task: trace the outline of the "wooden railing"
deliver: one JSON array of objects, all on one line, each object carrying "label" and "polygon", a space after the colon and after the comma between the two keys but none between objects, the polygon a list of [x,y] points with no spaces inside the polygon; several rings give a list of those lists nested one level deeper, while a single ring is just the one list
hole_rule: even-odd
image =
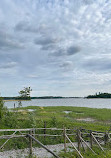
[{"label": "wooden railing", "polygon": [[[111,133],[109,132],[107,132],[93,131],[80,128],[81,129],[72,128],[74,129],[66,129],[65,127],[63,128],[37,128],[19,129],[0,129],[0,139],[6,139],[6,140],[0,147],[1,150],[9,140],[13,138],[17,138],[24,137],[29,143],[29,153],[32,154],[32,150],[33,142],[34,141],[37,143],[49,152],[54,156],[57,158],[60,158],[56,154],[49,149],[35,137],[39,137],[38,136],[44,137],[44,139],[47,137],[62,137],[64,141],[64,152],[68,151],[67,150],[67,141],[68,139],[68,143],[69,142],[80,157],[80,158],[84,158],[83,157],[80,151],[81,151],[81,148],[83,148],[85,152],[85,149],[86,147],[90,149],[91,150],[93,154],[97,154],[92,148],[94,143],[96,143],[100,149],[104,152],[106,152],[105,151],[102,145],[104,144],[105,146],[107,143],[107,142],[111,141],[111,136],[110,138]],[[48,130],[53,131],[61,131],[61,134],[50,134],[49,135]],[[76,139],[76,141],[71,141],[70,136],[74,136]],[[44,132],[43,131],[44,135],[36,132],[40,130],[43,130]],[[2,134],[6,132],[13,133],[8,135]]]}]

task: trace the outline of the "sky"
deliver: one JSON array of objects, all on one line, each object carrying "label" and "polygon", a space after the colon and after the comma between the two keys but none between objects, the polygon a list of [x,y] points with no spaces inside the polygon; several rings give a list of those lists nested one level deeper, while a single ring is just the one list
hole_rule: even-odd
[{"label": "sky", "polygon": [[17,96],[19,91],[26,87],[31,87],[32,89],[31,96],[85,96],[99,92],[107,92],[111,93],[111,0],[21,0],[0,0],[0,92],[1,96]]}]

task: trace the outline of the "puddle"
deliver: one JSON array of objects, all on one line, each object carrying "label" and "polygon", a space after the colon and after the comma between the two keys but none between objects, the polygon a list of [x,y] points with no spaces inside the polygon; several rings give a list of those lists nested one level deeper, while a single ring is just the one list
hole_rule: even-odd
[{"label": "puddle", "polygon": [[15,109],[17,110],[8,110],[11,112],[25,112],[27,110],[19,110]]},{"label": "puddle", "polygon": [[17,110],[18,109],[14,110],[11,109],[8,111],[13,112],[28,112],[26,111],[31,112],[35,111],[35,109],[31,109],[21,110],[23,109]]},{"label": "puddle", "polygon": [[96,120],[92,118],[80,118],[75,120],[80,121],[90,122],[94,122]]},{"label": "puddle", "polygon": [[67,114],[68,114],[72,112],[73,111],[62,111]]},{"label": "puddle", "polygon": [[28,109],[27,108],[28,112],[32,112],[36,110],[34,109]]}]

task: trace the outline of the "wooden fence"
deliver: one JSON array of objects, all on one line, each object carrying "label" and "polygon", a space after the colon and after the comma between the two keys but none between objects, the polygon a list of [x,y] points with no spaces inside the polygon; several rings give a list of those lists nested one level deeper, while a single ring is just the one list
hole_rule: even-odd
[{"label": "wooden fence", "polygon": [[[105,145],[109,142],[111,141],[111,135],[110,131],[106,132],[93,131],[80,128],[78,129],[73,128],[73,129],[59,128],[47,128],[43,127],[45,128],[38,128],[20,129],[0,129],[0,140],[2,139],[6,139],[6,140],[0,147],[0,149],[2,149],[10,139],[14,138],[18,138],[23,137],[26,139],[29,144],[29,154],[32,155],[32,150],[33,142],[35,142],[39,144],[42,147],[52,154],[54,157],[59,158],[56,154],[49,149],[42,143],[38,140],[38,136],[40,136],[46,139],[46,137],[62,137],[64,142],[64,152],[68,151],[67,150],[67,141],[69,142],[80,157],[80,158],[84,158],[83,157],[81,153],[81,148],[85,149],[84,150],[85,152],[86,148],[89,148],[92,152],[93,154],[97,154],[93,149],[93,145],[97,144],[98,147],[104,152],[105,152],[105,148],[104,150],[103,145]],[[53,131],[58,132],[56,131],[61,131],[61,134],[49,134],[48,131]],[[43,130],[43,134],[39,133],[36,132],[41,130]],[[5,132],[12,133],[7,135],[6,136]],[[72,140],[72,137],[76,139]]]}]

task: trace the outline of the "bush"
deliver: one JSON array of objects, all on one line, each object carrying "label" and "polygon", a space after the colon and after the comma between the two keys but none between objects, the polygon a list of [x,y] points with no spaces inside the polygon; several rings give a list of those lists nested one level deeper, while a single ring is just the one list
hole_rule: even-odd
[{"label": "bush", "polygon": [[3,98],[1,96],[0,99],[0,122],[2,120],[7,110],[6,106],[5,108],[4,105]]}]

